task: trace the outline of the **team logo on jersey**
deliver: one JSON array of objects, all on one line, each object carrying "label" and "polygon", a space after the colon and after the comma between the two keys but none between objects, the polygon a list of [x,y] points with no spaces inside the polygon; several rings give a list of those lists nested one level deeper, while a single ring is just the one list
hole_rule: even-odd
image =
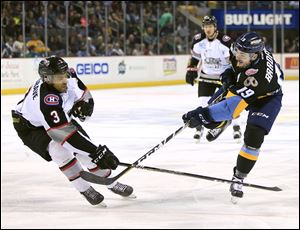
[{"label": "team logo on jersey", "polygon": [[59,103],[59,97],[57,95],[53,94],[49,94],[45,96],[44,99],[44,103],[51,106],[54,105],[58,105]]},{"label": "team logo on jersey", "polygon": [[196,40],[200,39],[201,37],[201,33],[199,33],[195,35],[194,38]]},{"label": "team logo on jersey", "polygon": [[247,70],[246,69],[245,73],[248,77],[249,76],[256,74],[258,71],[258,69],[255,69],[251,68]]},{"label": "team logo on jersey", "polygon": [[222,37],[222,39],[225,43],[226,42],[230,40],[231,38],[229,36],[225,35]]},{"label": "team logo on jersey", "polygon": [[257,79],[256,81],[255,77],[247,77],[244,82],[244,84],[246,87],[251,86],[256,87],[258,84]]}]

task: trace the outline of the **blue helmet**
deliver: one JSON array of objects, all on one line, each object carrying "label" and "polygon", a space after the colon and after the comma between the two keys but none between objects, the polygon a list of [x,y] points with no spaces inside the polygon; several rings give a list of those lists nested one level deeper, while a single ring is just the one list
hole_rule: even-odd
[{"label": "blue helmet", "polygon": [[250,32],[252,31],[245,33],[239,37],[237,39],[234,45],[236,46],[234,47],[241,51],[247,53],[257,53],[262,52],[265,46],[264,47],[264,42],[262,37],[255,32]]}]

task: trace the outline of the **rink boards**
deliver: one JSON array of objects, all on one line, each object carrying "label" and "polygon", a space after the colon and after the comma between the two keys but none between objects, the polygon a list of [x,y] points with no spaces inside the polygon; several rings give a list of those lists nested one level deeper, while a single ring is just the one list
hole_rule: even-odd
[{"label": "rink boards", "polygon": [[[146,86],[167,85],[184,84],[185,80],[186,66],[190,55],[163,55],[161,56],[126,56],[104,57],[83,57],[65,58],[70,67],[75,69],[80,79],[91,89],[99,89],[131,87]],[[24,59],[18,58],[13,59],[1,59],[1,94],[13,94],[24,93],[27,89],[35,80],[39,78],[38,73],[38,64],[42,58],[28,58]],[[276,61],[281,64],[287,80],[299,80],[299,54],[274,54]]]}]

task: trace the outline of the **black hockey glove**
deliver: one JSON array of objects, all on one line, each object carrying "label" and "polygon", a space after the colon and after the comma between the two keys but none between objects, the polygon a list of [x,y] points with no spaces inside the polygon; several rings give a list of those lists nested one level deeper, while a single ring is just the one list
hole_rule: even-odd
[{"label": "black hockey glove", "polygon": [[209,114],[208,109],[207,107],[203,108],[204,107],[198,107],[197,109],[190,111],[182,116],[183,122],[185,123],[189,122],[189,125],[187,125],[191,128],[194,128],[200,125],[203,125],[208,128],[210,127],[210,125],[213,121],[210,115]]},{"label": "black hockey glove", "polygon": [[102,169],[116,169],[119,163],[119,161],[117,157],[110,151],[106,145],[103,146],[99,145],[99,146],[96,150],[95,154],[91,155],[92,161],[94,163]]},{"label": "black hockey glove", "polygon": [[232,68],[230,68],[226,69],[220,76],[220,79],[222,83],[222,88],[223,86],[224,90],[226,90],[231,86],[235,84],[235,76],[234,72]]},{"label": "black hockey glove", "polygon": [[186,83],[191,84],[192,86],[194,85],[194,81],[198,76],[198,69],[197,67],[189,66],[187,68],[186,79]]},{"label": "black hockey glove", "polygon": [[89,102],[83,101],[84,100],[79,101],[75,104],[74,105],[71,110],[71,114],[75,117],[77,117],[81,120],[79,121],[83,121],[85,120],[87,116],[91,116],[93,112],[94,104],[93,99],[89,99]]}]

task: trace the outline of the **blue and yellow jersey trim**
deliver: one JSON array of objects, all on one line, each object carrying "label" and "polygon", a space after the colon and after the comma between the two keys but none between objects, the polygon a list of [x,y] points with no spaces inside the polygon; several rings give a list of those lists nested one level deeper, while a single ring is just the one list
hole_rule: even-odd
[{"label": "blue and yellow jersey trim", "polygon": [[259,151],[258,149],[251,149],[244,145],[241,149],[239,153],[239,155],[245,158],[250,160],[255,161],[258,159]]},{"label": "blue and yellow jersey trim", "polygon": [[240,114],[248,105],[248,103],[241,97],[237,95],[236,95],[229,91],[226,96],[226,99],[216,104],[209,107],[209,111],[210,115],[214,121],[218,121],[231,120],[237,118]]}]

